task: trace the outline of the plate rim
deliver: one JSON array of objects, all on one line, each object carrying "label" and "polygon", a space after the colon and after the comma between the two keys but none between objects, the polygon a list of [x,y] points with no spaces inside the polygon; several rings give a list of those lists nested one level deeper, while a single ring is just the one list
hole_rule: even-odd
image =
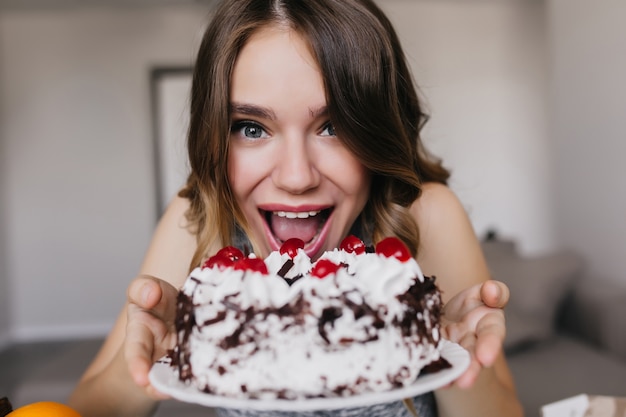
[{"label": "plate rim", "polygon": [[290,411],[294,412],[324,410],[353,408],[369,406],[376,404],[387,403],[413,397],[436,389],[446,385],[458,378],[470,365],[470,353],[457,343],[442,339],[441,354],[453,367],[433,373],[421,376],[413,383],[405,387],[384,391],[363,393],[345,397],[332,397],[291,400],[285,399],[250,399],[236,398],[204,393],[178,379],[176,369],[171,366],[169,362],[157,361],[150,370],[149,377],[151,384],[160,392],[168,395],[177,400],[209,407],[263,411]]}]

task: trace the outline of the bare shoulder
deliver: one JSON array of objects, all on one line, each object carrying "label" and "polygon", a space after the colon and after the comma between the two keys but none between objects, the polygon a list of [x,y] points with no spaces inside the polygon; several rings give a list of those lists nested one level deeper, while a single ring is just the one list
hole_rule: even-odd
[{"label": "bare shoulder", "polygon": [[420,231],[420,245],[417,259],[425,274],[437,276],[440,286],[444,291],[444,298],[448,299],[461,290],[479,282],[486,280],[489,275],[480,246],[469,217],[462,203],[451,189],[443,184],[433,183],[424,184],[422,195],[413,204],[411,209]]},{"label": "bare shoulder", "polygon": [[421,195],[413,204],[411,210],[419,226],[422,241],[427,243],[433,240],[438,240],[443,238],[452,231],[456,234],[463,232],[468,232],[467,227],[471,228],[466,212],[460,201],[450,188],[440,183],[425,183]]},{"label": "bare shoulder", "polygon": [[463,210],[461,203],[454,192],[445,184],[429,182],[422,185],[422,194],[414,203],[412,208],[415,214],[428,217],[435,215],[442,212],[443,209],[446,212]]}]

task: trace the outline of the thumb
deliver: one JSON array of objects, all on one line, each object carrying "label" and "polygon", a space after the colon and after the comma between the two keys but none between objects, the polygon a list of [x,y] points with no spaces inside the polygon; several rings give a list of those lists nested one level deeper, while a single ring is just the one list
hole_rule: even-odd
[{"label": "thumb", "polygon": [[489,280],[482,284],[480,291],[481,299],[486,306],[493,308],[504,308],[508,303],[510,296],[510,292],[508,286],[501,281]]},{"label": "thumb", "polygon": [[147,275],[141,275],[134,280],[130,285],[127,292],[128,302],[135,305],[144,310],[148,310],[154,315],[164,321],[171,322],[175,313],[178,290],[166,281]]},{"label": "thumb", "polygon": [[127,294],[129,302],[135,304],[144,309],[150,309],[156,306],[161,298],[161,289],[157,279],[149,276],[140,276],[131,282]]}]

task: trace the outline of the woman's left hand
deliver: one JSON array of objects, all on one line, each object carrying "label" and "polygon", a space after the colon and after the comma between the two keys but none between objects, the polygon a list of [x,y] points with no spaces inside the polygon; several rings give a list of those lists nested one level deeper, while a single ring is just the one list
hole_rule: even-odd
[{"label": "woman's left hand", "polygon": [[506,332],[505,327],[505,318],[503,309],[509,300],[509,289],[503,282],[491,280],[465,289],[452,298],[444,307],[442,322],[443,334],[445,338],[462,346],[470,352],[471,362],[467,370],[455,381],[455,385],[462,388],[468,388],[473,385],[482,368],[492,366],[501,350]]}]

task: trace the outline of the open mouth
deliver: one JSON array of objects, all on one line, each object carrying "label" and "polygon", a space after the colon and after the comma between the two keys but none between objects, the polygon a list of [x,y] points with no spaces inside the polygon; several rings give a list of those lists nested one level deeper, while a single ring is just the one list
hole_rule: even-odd
[{"label": "open mouth", "polygon": [[289,212],[291,211],[261,211],[274,238],[279,245],[291,238],[298,238],[307,244],[312,242],[318,237],[332,212],[332,208],[327,209],[307,211]]}]

